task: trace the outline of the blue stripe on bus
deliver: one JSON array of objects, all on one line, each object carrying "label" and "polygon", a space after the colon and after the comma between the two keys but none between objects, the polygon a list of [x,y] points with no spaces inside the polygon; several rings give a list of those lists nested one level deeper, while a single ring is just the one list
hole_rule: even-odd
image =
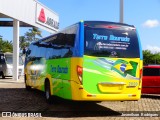
[{"label": "blue stripe on bus", "polygon": [[80,57],[83,57],[84,51],[84,22],[83,23],[81,20],[80,25],[79,38],[80,36],[79,41],[80,45],[79,43],[80,47],[79,45],[80,49],[80,53],[79,51],[80,55],[79,53]]},{"label": "blue stripe on bus", "polygon": [[78,57],[79,52],[78,48],[79,50],[79,27],[78,25],[78,29],[76,33],[75,41],[73,51],[73,57]]},{"label": "blue stripe on bus", "polygon": [[75,41],[75,45],[73,46],[75,46],[73,52],[73,57],[83,57],[84,51],[84,23],[83,22],[79,22],[78,25],[78,29],[76,35]]},{"label": "blue stripe on bus", "polygon": [[139,34],[138,30],[136,30],[137,32],[138,41],[139,45],[140,58],[142,61],[143,59],[143,55],[141,43]]}]

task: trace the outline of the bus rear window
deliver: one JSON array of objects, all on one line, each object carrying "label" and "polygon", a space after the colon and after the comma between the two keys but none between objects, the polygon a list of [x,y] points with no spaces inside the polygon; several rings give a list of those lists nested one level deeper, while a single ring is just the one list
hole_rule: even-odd
[{"label": "bus rear window", "polygon": [[116,24],[114,25],[99,25],[92,27],[88,25],[85,25],[85,38],[84,53],[85,55],[103,57],[109,57],[128,58],[138,58],[140,57],[139,46],[138,38],[134,27],[118,25]]}]

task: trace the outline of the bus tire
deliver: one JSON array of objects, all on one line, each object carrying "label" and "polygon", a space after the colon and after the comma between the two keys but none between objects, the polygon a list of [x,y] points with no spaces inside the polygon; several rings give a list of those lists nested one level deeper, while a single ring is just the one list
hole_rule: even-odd
[{"label": "bus tire", "polygon": [[51,104],[52,102],[52,98],[51,93],[50,84],[49,80],[45,80],[45,96],[47,103]]},{"label": "bus tire", "polygon": [[2,74],[2,79],[5,79],[4,73],[2,71],[1,76]]},{"label": "bus tire", "polygon": [[26,78],[26,74],[24,80],[25,78],[25,87],[27,91],[30,91],[31,90],[31,86],[27,85],[26,81],[27,79]]}]

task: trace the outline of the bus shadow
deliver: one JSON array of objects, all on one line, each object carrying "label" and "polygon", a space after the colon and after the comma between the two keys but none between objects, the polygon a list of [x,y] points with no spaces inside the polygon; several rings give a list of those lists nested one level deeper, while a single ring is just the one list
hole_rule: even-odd
[{"label": "bus shadow", "polygon": [[12,77],[8,77],[2,78],[0,75],[0,80],[11,79],[12,79]]},{"label": "bus shadow", "polygon": [[144,98],[159,99],[160,99],[160,94],[142,94],[141,97]]},{"label": "bus shadow", "polygon": [[27,91],[23,88],[0,88],[0,111],[4,111],[21,112],[28,112],[41,113],[42,117],[58,117],[62,118],[77,117],[88,117],[115,116],[119,116],[122,114],[111,109],[98,104],[94,102],[82,102],[72,101],[60,99],[56,99],[56,102],[55,102],[51,104],[47,104],[43,93],[37,90],[32,89],[31,91]]},{"label": "bus shadow", "polygon": [[98,104],[96,104],[100,102],[96,101],[98,102],[82,101],[73,101],[64,99],[57,97],[53,97],[53,102],[49,104],[47,103],[46,102],[44,95],[44,93],[38,90],[34,89],[30,90],[32,91],[28,91],[26,92],[30,92],[36,96],[36,95],[40,97],[42,101],[42,104],[47,105],[41,109],[40,108],[40,113],[41,113],[43,117],[55,117],[62,118],[79,117],[103,117],[108,116],[108,117],[116,116],[120,116],[123,115],[119,112],[115,111],[111,109]]},{"label": "bus shadow", "polygon": [[89,111],[85,110],[87,111],[58,111],[58,112],[56,111],[52,111],[42,112],[42,116],[45,117],[51,117],[66,118],[81,117],[118,117],[122,115],[121,113],[114,111],[110,110],[104,111]]},{"label": "bus shadow", "polygon": [[[119,116],[122,114],[118,112],[103,106],[98,104],[95,102],[87,102],[73,101],[65,100],[61,99],[61,100],[57,102],[52,104],[50,110],[45,111],[47,112],[42,112],[42,115],[45,117],[58,117],[62,118],[77,117],[100,117],[107,116],[105,117],[109,116],[111,117],[112,116]],[[63,106],[63,109],[52,110],[54,109],[51,109],[55,107],[56,106],[60,106],[58,107],[62,106],[61,107]]]}]

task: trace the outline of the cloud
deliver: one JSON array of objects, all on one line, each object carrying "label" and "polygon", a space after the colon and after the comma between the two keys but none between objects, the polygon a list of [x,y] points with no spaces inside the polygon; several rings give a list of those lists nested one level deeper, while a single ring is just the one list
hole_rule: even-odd
[{"label": "cloud", "polygon": [[149,50],[153,53],[155,53],[160,52],[160,47],[155,46],[147,45],[147,50]]},{"label": "cloud", "polygon": [[145,28],[146,27],[151,28],[156,27],[160,25],[160,22],[159,21],[155,19],[156,20],[148,20],[142,24]]}]

